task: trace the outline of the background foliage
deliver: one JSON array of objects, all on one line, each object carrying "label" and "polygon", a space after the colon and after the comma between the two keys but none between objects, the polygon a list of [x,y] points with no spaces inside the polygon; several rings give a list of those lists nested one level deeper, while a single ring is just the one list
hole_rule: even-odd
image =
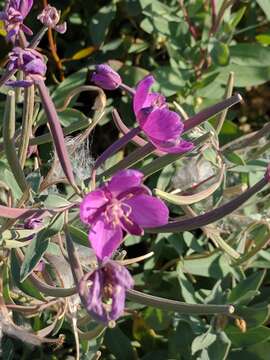
[{"label": "background foliage", "polygon": [[[198,190],[210,188],[212,176],[220,171],[220,148],[222,152],[222,162],[226,163],[226,177],[215,192],[191,207],[195,213],[206,211],[232,198],[261,178],[270,159],[268,133],[257,142],[249,143],[247,138],[269,121],[270,39],[270,2],[266,0],[218,1],[216,12],[212,12],[211,1],[202,0],[190,1],[126,0],[106,1],[58,0],[50,3],[62,10],[62,18],[69,23],[66,35],[53,34],[53,39],[45,38],[39,46],[48,59],[48,81],[57,107],[61,107],[68,92],[77,86],[90,82],[89,75],[95,64],[106,62],[118,70],[127,84],[133,86],[149,72],[153,73],[157,81],[156,90],[162,91],[172,104],[176,102],[190,116],[224,97],[229,74],[233,71],[235,90],[243,95],[245,103],[229,112],[219,137],[219,148],[214,128],[219,118],[212,119],[197,130],[202,133],[213,132],[215,136],[198,151],[161,169],[148,179],[148,186],[166,191],[182,188],[185,194],[193,194],[197,184],[210,177]],[[187,316],[128,303],[129,316],[122,318],[115,328],[106,330],[97,338],[82,341],[82,359],[94,359],[98,350],[102,352],[102,359],[182,359],[209,359],[213,360],[236,359],[242,356],[247,360],[266,360],[270,351],[269,308],[269,266],[270,255],[268,244],[270,236],[269,219],[269,192],[264,191],[249,202],[243,209],[204,229],[176,234],[147,235],[140,239],[129,235],[124,244],[130,258],[154,250],[154,256],[145,262],[131,266],[137,288],[159,296],[195,303],[233,303],[238,305],[237,318]],[[68,359],[74,355],[74,342],[70,322],[66,319],[57,323],[53,335],[65,334],[65,343],[61,348],[32,347],[6,336],[3,340],[3,359]],[[108,92],[106,114],[96,129],[90,143],[91,158],[95,158],[119,135],[111,120],[111,109],[117,107],[127,125],[132,125],[134,121],[128,97],[118,92]],[[45,251],[55,253],[54,242],[43,242],[35,259],[29,249],[29,259],[20,271],[14,257],[5,265],[5,298],[14,296],[8,286],[11,273],[14,282],[26,295],[21,293],[17,303],[28,303],[30,297],[41,298],[40,294],[28,283],[27,276],[38,262]],[[83,124],[92,113],[94,98],[82,93],[73,105],[62,113],[60,119],[64,127]],[[46,311],[39,315],[24,320],[18,312],[14,314],[17,324],[25,322],[36,331],[53,322],[53,312]],[[0,180],[12,185],[14,199],[19,199],[21,195],[3,155],[0,162]],[[43,238],[52,238],[63,226],[60,220],[49,228],[49,233],[38,234],[31,246],[35,246]],[[40,157],[45,170],[52,151],[50,142],[39,145]],[[27,23],[36,32],[39,25],[34,19],[45,3],[37,0]],[[59,205],[64,201],[60,193],[43,195],[36,200]],[[5,42],[3,27],[0,31],[0,60],[3,65],[10,46]],[[36,117],[36,136],[46,132],[44,115],[41,110]],[[189,203],[170,206],[174,216],[189,214]],[[29,178],[34,189],[41,175],[32,171],[33,165],[29,159]],[[74,224],[73,234],[82,245],[86,234],[78,232],[78,225]],[[106,164],[108,168],[124,156],[121,151]],[[78,169],[77,176],[82,179],[87,176],[74,159],[73,163]],[[153,161],[151,157],[138,164],[143,169]],[[219,20],[218,15],[224,4],[229,6]],[[4,99],[2,95],[0,105],[0,114],[3,115]],[[8,234],[2,234],[2,242],[8,243]],[[239,146],[239,136],[243,136],[245,146]],[[22,111],[20,104],[17,109],[18,120]],[[130,145],[127,151],[134,149]],[[85,325],[85,331],[91,330]]]}]

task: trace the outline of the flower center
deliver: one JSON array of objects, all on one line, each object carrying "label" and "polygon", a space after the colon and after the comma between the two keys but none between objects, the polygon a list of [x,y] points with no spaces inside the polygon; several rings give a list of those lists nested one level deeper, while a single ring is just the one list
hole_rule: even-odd
[{"label": "flower center", "polygon": [[164,98],[161,96],[157,96],[152,102],[151,104],[153,108],[159,108],[163,107],[164,103]]},{"label": "flower center", "polygon": [[120,224],[120,220],[121,218],[125,218],[125,220],[129,221],[129,219],[128,218],[132,210],[130,206],[117,199],[113,198],[110,202],[110,205],[107,206],[105,212],[105,217],[108,223],[113,224],[114,227]]}]

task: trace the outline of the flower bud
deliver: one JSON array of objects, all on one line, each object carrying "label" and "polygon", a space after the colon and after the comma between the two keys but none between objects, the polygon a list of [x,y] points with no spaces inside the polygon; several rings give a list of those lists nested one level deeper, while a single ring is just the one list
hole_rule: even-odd
[{"label": "flower bud", "polygon": [[92,75],[91,80],[98,86],[104,89],[109,90],[113,90],[117,88],[122,84],[122,80],[119,74],[115,71],[109,66],[105,64],[101,64],[101,65],[96,66],[95,72]]},{"label": "flower bud", "polygon": [[67,28],[66,22],[63,23],[58,25],[58,24],[60,20],[60,11],[59,11],[54,7],[47,5],[43,10],[38,16],[37,18],[43,25],[54,29],[55,30],[60,33],[65,33]]}]

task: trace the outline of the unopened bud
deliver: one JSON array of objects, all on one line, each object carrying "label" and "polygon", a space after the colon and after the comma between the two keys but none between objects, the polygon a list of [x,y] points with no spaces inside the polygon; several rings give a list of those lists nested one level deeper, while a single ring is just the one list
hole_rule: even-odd
[{"label": "unopened bud", "polygon": [[117,88],[121,85],[122,81],[120,75],[109,66],[106,64],[103,64],[96,66],[95,72],[93,74],[91,80],[98,86],[99,86],[104,89],[109,90],[113,90]]}]

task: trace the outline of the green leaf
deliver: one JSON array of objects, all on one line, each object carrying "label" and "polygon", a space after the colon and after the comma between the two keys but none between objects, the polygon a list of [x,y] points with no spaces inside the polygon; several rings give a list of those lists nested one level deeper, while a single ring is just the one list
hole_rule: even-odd
[{"label": "green leaf", "polygon": [[116,328],[111,329],[107,328],[104,340],[110,352],[115,356],[117,360],[122,360],[133,359],[134,355],[132,347],[129,338],[123,333],[119,327],[119,326],[114,327]]},{"label": "green leaf", "polygon": [[228,274],[231,270],[227,257],[223,255],[217,252],[210,256],[204,257],[200,257],[188,260],[186,259],[180,263],[183,265],[183,271],[191,274],[200,276],[211,277],[218,279]]},{"label": "green leaf", "polygon": [[269,306],[259,307],[247,307],[245,306],[241,307],[237,307],[236,315],[243,318],[247,324],[247,328],[257,327],[264,324],[268,319],[269,317],[270,312],[270,308]]},{"label": "green leaf", "polygon": [[49,244],[49,239],[54,235],[60,232],[63,227],[64,223],[64,214],[59,215],[49,226],[38,233],[37,237],[33,239],[28,247],[27,247],[24,260],[20,272],[20,281],[24,281],[39,263],[47,249]]},{"label": "green leaf", "polygon": [[211,332],[212,330],[211,326],[208,331],[196,337],[193,341],[191,347],[192,355],[193,355],[198,351],[208,348],[210,345],[214,343],[217,337],[217,335]]},{"label": "green leaf", "polygon": [[208,347],[208,351],[209,359],[222,360],[226,360],[231,346],[231,342],[225,332],[218,332],[216,335],[216,340]]},{"label": "green leaf", "polygon": [[256,36],[256,40],[263,45],[270,45],[270,34],[269,32],[267,33],[260,34]]},{"label": "green leaf", "polygon": [[[231,63],[242,66],[268,67],[270,63],[270,48],[261,45],[257,43],[239,43],[236,45],[230,47],[231,59]],[[237,81],[237,75],[236,78]]]},{"label": "green leaf", "polygon": [[83,122],[87,122],[88,120],[88,118],[81,112],[75,109],[69,108],[68,108],[63,111],[64,112],[59,112],[58,115],[60,121],[64,128],[65,127],[70,126],[79,121]]},{"label": "green leaf", "polygon": [[20,266],[17,257],[15,253],[15,250],[11,250],[11,275],[15,285],[24,293],[35,298],[39,300],[44,301],[44,298],[42,294],[35,288],[30,280],[26,279],[25,281],[21,282],[20,277]]},{"label": "green leaf", "polygon": [[235,81],[235,87],[246,87],[258,85],[262,84],[270,80],[270,66],[256,66],[244,65],[232,64],[222,68],[222,72],[218,76],[216,79],[216,82],[221,84],[226,85],[228,77],[231,71],[236,74]]},{"label": "green leaf", "polygon": [[261,8],[265,14],[268,20],[270,20],[270,4],[269,0],[256,0],[258,4]]},{"label": "green leaf", "polygon": [[100,8],[98,12],[94,15],[90,21],[89,28],[91,37],[93,41],[94,45],[98,46],[102,44],[102,42],[104,42],[106,36],[109,29],[108,29],[111,22],[114,18],[116,14],[116,7],[114,3],[111,4]]},{"label": "green leaf", "polygon": [[43,255],[46,251],[49,243],[49,239],[45,240],[43,236],[38,234],[36,238],[32,239],[32,240],[26,251],[25,256],[20,272],[20,281],[24,281],[28,276],[35,268],[39,263],[41,260]]},{"label": "green leaf", "polygon": [[68,225],[68,230],[72,236],[72,239],[76,242],[81,245],[89,248],[89,242],[87,233],[80,229],[72,225]]},{"label": "green leaf", "polygon": [[44,202],[44,206],[47,208],[51,208],[62,207],[69,206],[71,203],[63,197],[59,195],[55,194],[50,194],[46,199]]},{"label": "green leaf", "polygon": [[214,46],[211,52],[212,57],[214,62],[219,65],[221,66],[225,66],[228,65],[230,57],[230,51],[228,45],[222,42],[218,41],[219,42],[215,42]]},{"label": "green leaf", "polygon": [[249,329],[244,333],[240,331],[240,329],[234,326],[228,326],[228,328],[226,328],[226,333],[232,342],[236,347],[245,347],[250,345],[254,345],[259,343],[264,342],[270,339],[270,329],[264,326],[261,326]]},{"label": "green leaf", "polygon": [[241,281],[238,285],[233,288],[228,298],[228,302],[232,303],[245,305],[249,303],[256,295],[264,278],[266,274],[266,270],[262,270],[254,273],[245,279]]}]

